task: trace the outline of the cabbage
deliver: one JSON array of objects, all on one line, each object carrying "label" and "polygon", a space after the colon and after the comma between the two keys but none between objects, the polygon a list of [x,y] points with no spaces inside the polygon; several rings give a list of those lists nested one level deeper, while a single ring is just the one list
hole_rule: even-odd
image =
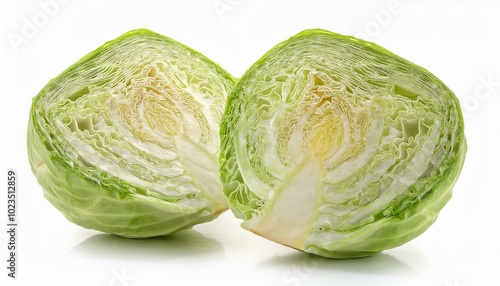
[{"label": "cabbage", "polygon": [[173,40],[150,31],[139,29],[127,33],[93,51],[47,84],[33,100],[28,129],[28,151],[31,168],[49,201],[71,221],[81,226],[127,237],[147,237],[168,234],[215,218],[227,208],[219,177],[219,125],[228,92],[235,82],[227,72],[203,55]]},{"label": "cabbage", "polygon": [[243,75],[230,94],[221,125],[221,141],[220,170],[224,193],[234,214],[243,220],[242,227],[270,240],[306,252],[332,258],[347,258],[368,256],[403,244],[424,232],[436,219],[439,212],[449,199],[464,162],[466,147],[462,114],[457,98],[442,82],[426,70],[372,43],[322,30],[306,30],[272,48]]}]

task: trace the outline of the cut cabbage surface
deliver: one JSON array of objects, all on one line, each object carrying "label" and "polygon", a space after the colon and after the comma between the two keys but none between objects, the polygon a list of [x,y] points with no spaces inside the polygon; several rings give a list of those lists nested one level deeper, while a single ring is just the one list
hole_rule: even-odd
[{"label": "cut cabbage surface", "polygon": [[71,221],[81,226],[127,237],[147,237],[168,234],[215,218],[227,208],[219,177],[219,125],[228,93],[234,84],[233,77],[205,56],[171,39],[144,29],[131,31],[103,45],[83,58],[47,84],[33,100],[28,131],[28,150],[31,167],[44,191],[45,197]]},{"label": "cut cabbage surface", "polygon": [[452,91],[428,71],[372,43],[322,30],[306,30],[272,48],[243,75],[230,94],[221,127],[221,175],[224,192],[235,215],[244,220],[242,227],[271,240],[303,251],[333,258],[363,257],[403,244],[424,232],[436,219],[440,210],[449,200],[465,159],[466,145],[463,120],[459,103]]}]

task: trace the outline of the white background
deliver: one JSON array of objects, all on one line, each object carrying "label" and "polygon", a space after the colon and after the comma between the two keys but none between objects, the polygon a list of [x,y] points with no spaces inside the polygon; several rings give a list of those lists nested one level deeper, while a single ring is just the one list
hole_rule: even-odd
[{"label": "white background", "polygon": [[[0,236],[0,285],[205,285],[438,285],[443,286],[500,285],[500,90],[500,2],[488,1],[349,1],[251,1],[231,0],[187,1],[74,1],[39,0],[35,1],[0,1],[0,131],[0,185],[1,193],[7,193],[7,169],[14,168],[18,174],[18,279],[7,278],[7,236],[2,226]],[[70,223],[47,202],[29,167],[26,152],[26,127],[31,100],[46,83],[88,52],[129,30],[140,27],[147,28],[180,41],[205,54],[237,77],[272,46],[306,28],[321,28],[370,40],[426,68],[446,83],[461,100],[466,120],[466,132],[469,148],[463,172],[454,190],[454,196],[433,226],[421,236],[402,246],[365,259],[338,261],[306,255],[256,236],[240,228],[239,221],[226,211],[219,219],[171,237],[142,240],[128,240],[84,229]],[[6,227],[6,194],[1,195],[0,221]]]}]

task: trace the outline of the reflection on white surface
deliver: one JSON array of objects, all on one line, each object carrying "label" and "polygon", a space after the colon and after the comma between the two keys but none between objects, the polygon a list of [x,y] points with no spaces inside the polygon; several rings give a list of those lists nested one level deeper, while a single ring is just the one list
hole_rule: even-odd
[{"label": "reflection on white surface", "polygon": [[[129,239],[107,234],[92,235],[71,247],[63,259],[67,275],[74,277],[83,285],[158,285],[175,281],[174,285],[234,285],[235,281],[240,285],[324,285],[325,281],[329,281],[336,285],[395,285],[400,282],[406,285],[421,285],[423,278],[416,269],[427,263],[417,250],[410,248],[397,249],[361,259],[339,260],[329,259],[301,252],[269,241],[240,228],[236,219],[229,213],[224,213],[219,220],[198,226],[193,230],[182,231],[170,236],[142,239]],[[397,256],[412,257],[412,263],[405,262]]]},{"label": "reflection on white surface", "polygon": [[410,266],[399,260],[393,256],[384,253],[380,253],[370,257],[354,259],[338,260],[325,258],[305,253],[297,252],[289,255],[273,257],[261,263],[259,267],[270,267],[282,268],[299,267],[304,269],[321,271],[330,271],[340,273],[344,272],[349,273],[371,274],[378,275],[414,275],[418,273]]},{"label": "reflection on white surface", "polygon": [[[329,259],[309,254],[297,252],[288,255],[273,257],[258,264],[256,270],[265,272],[271,269],[275,272],[281,273],[281,283],[287,285],[315,285],[319,284],[323,281],[328,281],[344,283],[361,279],[370,279],[372,285],[387,283],[391,280],[403,278],[408,281],[412,281],[418,280],[418,272],[407,264],[388,254],[380,253],[373,256],[359,259],[337,260]],[[407,282],[406,285],[411,285],[411,282]],[[386,280],[388,277],[393,277],[389,280]]]},{"label": "reflection on white surface", "polygon": [[109,234],[98,234],[88,238],[76,246],[70,251],[69,256],[74,258],[81,257],[92,257],[93,259],[108,260],[129,260],[140,261],[163,260],[194,256],[201,257],[208,255],[219,255],[224,252],[220,243],[213,239],[208,238],[199,232],[194,230],[186,230],[167,236],[163,236],[144,239],[131,239]]},{"label": "reflection on white surface", "polygon": [[[182,285],[189,285],[183,283],[194,283],[202,280],[213,272],[213,265],[219,259],[224,257],[224,251],[220,243],[213,239],[208,238],[196,230],[186,230],[168,236],[156,237],[144,239],[131,239],[109,234],[97,234],[86,239],[72,248],[64,258],[68,273],[83,285],[111,285],[115,286],[163,284],[177,281]],[[189,274],[205,263],[203,271],[196,270],[196,275]]]}]

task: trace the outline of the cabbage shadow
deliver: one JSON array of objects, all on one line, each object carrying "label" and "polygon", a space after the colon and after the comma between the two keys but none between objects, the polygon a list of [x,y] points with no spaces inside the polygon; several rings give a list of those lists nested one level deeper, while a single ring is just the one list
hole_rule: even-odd
[{"label": "cabbage shadow", "polygon": [[199,232],[194,230],[185,230],[171,235],[140,239],[134,238],[126,238],[111,234],[98,234],[90,237],[74,247],[71,252],[71,255],[86,256],[90,256],[94,258],[100,258],[112,260],[148,261],[155,260],[163,260],[178,259],[192,257],[197,257],[210,256],[224,253],[224,249],[218,241],[207,237]]}]

